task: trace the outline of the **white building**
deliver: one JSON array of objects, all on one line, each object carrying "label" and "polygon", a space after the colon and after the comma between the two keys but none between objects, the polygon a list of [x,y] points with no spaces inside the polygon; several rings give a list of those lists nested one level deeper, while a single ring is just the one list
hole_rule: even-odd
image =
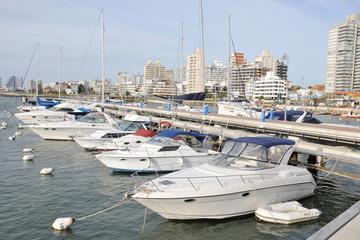
[{"label": "white building", "polygon": [[224,63],[223,61],[219,61],[215,60],[213,64],[206,66],[205,71],[205,85],[208,86],[220,85],[224,85],[226,81],[227,68]]},{"label": "white building", "polygon": [[191,93],[204,92],[205,90],[204,68],[204,54],[203,49],[200,48],[196,50],[196,52],[192,55],[188,56],[187,63],[186,81],[187,81],[186,91],[187,93]]},{"label": "white building", "polygon": [[165,79],[166,75],[166,71],[165,66],[160,63],[160,61],[153,62],[150,60],[145,64],[144,69],[144,81],[139,88],[141,89],[141,95],[152,95],[153,91],[153,88],[159,80],[161,80]]},{"label": "white building", "polygon": [[327,67],[326,82],[325,86],[327,94],[328,93],[339,91],[360,91],[360,14],[354,14],[347,17],[346,21],[331,28],[328,35],[328,46]]},{"label": "white building", "polygon": [[253,96],[254,99],[264,98],[266,100],[285,100],[287,95],[287,87],[286,80],[284,80],[279,77],[274,75],[274,72],[270,71],[266,73],[266,76],[254,81]]}]

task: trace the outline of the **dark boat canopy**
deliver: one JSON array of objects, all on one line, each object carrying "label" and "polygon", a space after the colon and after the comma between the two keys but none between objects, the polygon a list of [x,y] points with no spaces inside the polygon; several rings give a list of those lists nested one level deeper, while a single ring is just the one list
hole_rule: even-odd
[{"label": "dark boat canopy", "polygon": [[237,138],[232,141],[239,142],[241,142],[255,144],[264,146],[265,148],[269,148],[273,146],[282,145],[293,145],[296,143],[292,140],[286,139],[285,138],[269,137],[240,137],[242,138]]},{"label": "dark boat canopy", "polygon": [[192,136],[196,138],[200,141],[202,142],[205,139],[206,135],[202,133],[195,132],[191,132],[179,130],[165,130],[161,132],[157,135],[157,137],[161,137],[176,138],[178,136],[183,135],[187,135]]}]

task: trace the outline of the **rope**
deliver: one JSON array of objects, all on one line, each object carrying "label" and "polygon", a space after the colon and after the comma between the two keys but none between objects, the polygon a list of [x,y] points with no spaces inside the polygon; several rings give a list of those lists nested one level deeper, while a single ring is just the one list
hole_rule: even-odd
[{"label": "rope", "polygon": [[147,207],[145,207],[144,214],[143,225],[142,226],[141,235],[142,235],[145,228],[146,221],[147,215]]},{"label": "rope", "polygon": [[124,203],[125,203],[130,200],[128,199],[124,198],[122,199],[114,205],[110,207],[89,215],[84,216],[77,219],[76,220],[76,221],[80,221],[97,215],[103,213],[112,209],[120,206]]},{"label": "rope", "polygon": [[318,179],[322,180],[326,178],[332,174],[334,173],[335,167],[336,167],[338,162],[340,161],[336,160],[332,168],[328,174],[323,177],[315,176],[317,175],[312,174],[313,176],[314,177]]}]

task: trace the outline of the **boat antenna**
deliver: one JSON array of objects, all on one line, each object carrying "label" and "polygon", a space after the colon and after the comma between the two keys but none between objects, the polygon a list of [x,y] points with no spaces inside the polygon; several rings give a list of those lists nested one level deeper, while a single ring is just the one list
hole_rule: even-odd
[{"label": "boat antenna", "polygon": [[61,95],[61,77],[62,79],[61,73],[62,69],[61,68],[62,52],[62,47],[59,47],[59,74],[58,89],[58,98],[60,101]]},{"label": "boat antenna", "polygon": [[228,78],[227,91],[227,95],[228,101],[230,98],[230,86],[231,68],[231,40],[232,42],[231,35],[231,15],[229,15],[228,18],[228,42],[229,40],[228,45]]},{"label": "boat antenna", "polygon": [[[31,66],[35,55],[37,50],[37,44],[36,44],[31,57],[26,71],[23,77],[22,84],[21,83],[21,88],[23,88],[24,84],[25,81]],[[32,93],[32,90],[30,87],[31,91]]]},{"label": "boat antenna", "polygon": [[181,84],[183,84],[184,76],[183,77],[184,73],[183,75],[184,67],[184,51],[183,47],[184,43],[183,30],[183,24],[182,20],[180,24],[181,28],[181,51],[180,55],[181,59],[180,62],[181,60],[181,69],[180,74]]},{"label": "boat antenna", "polygon": [[203,81],[202,82],[202,91],[206,90],[205,89],[205,57],[204,40],[204,31],[203,14],[203,9],[202,0],[200,0],[200,19],[201,37],[201,46],[202,60],[202,64],[201,68]]},{"label": "boat antenna", "polygon": [[39,44],[38,42],[36,46],[37,52],[37,68],[36,77],[35,84],[36,86],[35,85],[36,93],[36,98],[38,95],[38,89],[39,73]]},{"label": "boat antenna", "polygon": [[104,105],[104,96],[105,80],[105,70],[104,63],[105,65],[104,58],[104,31],[105,33],[104,24],[104,14],[103,9],[101,9],[101,13],[102,29],[101,41],[102,43],[102,97],[101,95],[102,101],[102,108]]}]

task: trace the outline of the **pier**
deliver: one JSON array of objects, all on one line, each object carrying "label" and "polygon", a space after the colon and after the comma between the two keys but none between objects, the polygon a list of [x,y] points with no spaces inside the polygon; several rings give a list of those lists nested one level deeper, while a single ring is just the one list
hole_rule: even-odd
[{"label": "pier", "polygon": [[286,121],[267,120],[261,123],[260,119],[255,119],[240,117],[229,116],[214,114],[205,115],[197,112],[171,111],[167,111],[160,109],[143,108],[131,106],[117,106],[107,105],[106,107],[114,110],[127,111],[125,110],[140,112],[144,113],[146,115],[150,115],[164,118],[182,120],[210,125],[219,125],[228,128],[233,128],[250,131],[255,133],[274,134],[280,136],[282,135],[298,137],[310,139],[327,141],[352,145],[360,145],[360,128],[342,126],[319,124],[299,123]]},{"label": "pier", "polygon": [[359,239],[360,233],[360,228],[359,230],[360,222],[360,201],[354,204],[354,205],[337,217],[330,222],[307,239],[308,240],[354,240]]}]

